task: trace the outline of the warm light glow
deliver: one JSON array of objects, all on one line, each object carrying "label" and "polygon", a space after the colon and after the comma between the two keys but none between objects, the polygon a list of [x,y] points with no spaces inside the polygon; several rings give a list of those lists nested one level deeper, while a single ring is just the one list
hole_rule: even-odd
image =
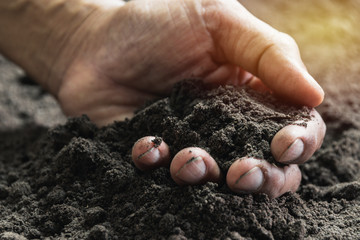
[{"label": "warm light glow", "polygon": [[287,33],[294,37],[299,46],[302,58],[312,75],[321,83],[329,82],[329,75],[333,79],[337,77],[343,80],[347,78],[343,73],[348,72],[354,74],[355,71],[360,74],[360,32],[359,28],[360,16],[360,1],[340,1],[320,0],[314,1],[306,0],[297,2],[281,0],[240,0],[240,2],[256,16],[279,30]]}]

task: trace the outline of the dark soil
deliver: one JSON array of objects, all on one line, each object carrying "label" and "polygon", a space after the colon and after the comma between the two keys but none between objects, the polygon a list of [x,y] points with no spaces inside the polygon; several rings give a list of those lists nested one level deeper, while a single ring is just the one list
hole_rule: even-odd
[{"label": "dark soil", "polygon": [[[170,97],[149,105],[138,113],[134,119],[124,122],[118,122],[106,128],[98,129],[86,117],[71,119],[66,122],[54,100],[23,74],[21,70],[0,57],[0,239],[127,239],[344,239],[360,239],[360,121],[359,80],[360,58],[354,52],[360,52],[360,33],[356,31],[360,17],[352,12],[357,1],[303,1],[299,2],[274,0],[265,4],[259,1],[244,1],[248,8],[282,30],[293,34],[295,26],[299,33],[295,34],[310,70],[325,88],[326,94],[325,102],[318,109],[327,124],[328,130],[323,146],[301,169],[303,174],[302,185],[296,194],[288,193],[281,197],[271,200],[265,195],[237,195],[230,192],[225,186],[212,183],[191,187],[179,187],[171,180],[168,169],[163,168],[150,173],[142,173],[133,167],[130,157],[131,148],[137,138],[150,134],[161,136],[171,147],[172,154],[186,146],[204,146],[222,165],[223,171],[228,166],[226,162],[245,155],[263,157],[271,161],[268,147],[272,137],[278,129],[296,119],[307,119],[306,109],[276,108],[276,113],[271,105],[280,106],[269,98],[260,104],[258,94],[246,89],[222,88],[201,94],[186,84],[175,89]],[[239,131],[254,133],[245,144]],[[318,26],[317,30],[309,33],[312,28],[305,28],[307,19],[311,19],[311,26]],[[319,28],[326,23],[335,25],[322,33]],[[342,20],[338,25],[330,20]],[[322,41],[324,35],[330,41]],[[279,11],[275,17],[272,11]],[[340,9],[348,9],[345,14]],[[263,115],[259,115],[258,107]],[[281,24],[276,19],[282,19]]]},{"label": "dark soil", "polygon": [[127,126],[139,137],[151,135],[160,136],[169,146],[173,156],[183,148],[195,146],[205,149],[215,158],[224,173],[235,159],[246,156],[267,160],[272,163],[276,163],[270,151],[270,146],[273,136],[283,127],[290,124],[295,124],[295,121],[302,121],[301,125],[306,127],[306,123],[310,118],[310,108],[293,106],[280,101],[269,94],[261,94],[248,87],[225,86],[212,89],[202,84],[200,80],[187,80],[174,87],[170,97],[162,99],[140,110]]}]

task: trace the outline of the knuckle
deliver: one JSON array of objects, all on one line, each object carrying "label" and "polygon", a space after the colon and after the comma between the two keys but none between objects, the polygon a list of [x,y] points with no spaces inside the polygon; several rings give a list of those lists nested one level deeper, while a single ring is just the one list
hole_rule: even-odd
[{"label": "knuckle", "polygon": [[268,176],[267,185],[265,192],[267,194],[271,197],[276,197],[280,195],[285,185],[285,178],[284,174],[279,171],[275,171],[274,173]]},{"label": "knuckle", "polygon": [[284,185],[284,179],[280,176],[275,176],[272,180],[272,182],[274,190],[277,190],[275,191],[280,192]]},{"label": "knuckle", "polygon": [[202,9],[202,17],[207,26],[211,30],[218,31],[224,28],[231,28],[233,20],[233,16],[239,15],[238,8],[236,8],[240,6],[239,2],[232,0],[225,1],[223,0],[200,0],[200,4]]},{"label": "knuckle", "polygon": [[213,29],[219,29],[220,26],[223,21],[224,23],[225,17],[222,13],[221,9],[223,9],[223,6],[221,6],[222,2],[217,0],[213,1],[206,0],[202,0],[201,3],[202,12],[201,12],[203,20],[204,20],[208,28]]}]

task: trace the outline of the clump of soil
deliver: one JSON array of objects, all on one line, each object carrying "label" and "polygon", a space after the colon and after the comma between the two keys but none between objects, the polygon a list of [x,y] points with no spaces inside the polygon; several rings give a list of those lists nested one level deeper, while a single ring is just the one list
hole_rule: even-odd
[{"label": "clump of soil", "polygon": [[306,123],[310,118],[310,108],[304,107],[297,107],[283,103],[270,94],[262,94],[245,86],[241,87],[229,86],[208,89],[201,81],[187,80],[175,86],[170,97],[158,101],[139,111],[130,122],[129,126],[138,132],[140,136],[155,135],[160,136],[168,144],[173,155],[185,147],[197,146],[206,149],[215,159],[222,170],[226,171],[233,161],[239,158],[247,156],[267,160],[272,163],[276,163],[270,151],[271,140],[278,131],[286,125],[293,124],[297,121],[302,121],[302,125],[306,128]]}]

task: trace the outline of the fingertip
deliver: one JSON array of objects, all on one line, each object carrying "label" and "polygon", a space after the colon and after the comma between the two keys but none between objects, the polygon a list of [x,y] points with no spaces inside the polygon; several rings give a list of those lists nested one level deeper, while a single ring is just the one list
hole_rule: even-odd
[{"label": "fingertip", "polygon": [[277,133],[272,140],[271,145],[271,151],[276,161],[286,164],[299,164],[303,163],[309,159],[314,153],[314,152],[320,148],[324,138],[326,130],[326,126],[321,117],[317,111],[313,109],[309,114],[313,117],[306,123],[306,127],[299,125],[295,124],[286,126]]},{"label": "fingertip", "polygon": [[266,178],[266,182],[260,190],[259,192],[265,193],[271,198],[276,198],[282,195],[287,192],[295,192],[298,188],[300,184],[301,178],[301,172],[298,165],[294,164],[289,165],[282,168],[272,165],[268,164],[263,167],[267,170]]},{"label": "fingertip", "polygon": [[305,147],[305,145],[302,139],[300,138],[296,138],[293,143],[283,152],[278,160],[278,162],[286,164],[289,163],[295,162],[297,163],[302,155],[304,151]]},{"label": "fingertip", "polygon": [[134,145],[132,149],[132,159],[136,167],[143,171],[154,169],[154,168],[167,165],[170,159],[170,153],[168,145],[159,137],[147,136],[138,140]]},{"label": "fingertip", "polygon": [[[301,142],[298,142],[298,143],[294,145],[297,139],[301,141],[300,137],[304,135],[305,133],[305,128],[301,126],[292,125],[288,125],[283,128],[278,132],[276,134],[273,138],[271,142],[271,150],[272,154],[276,160],[276,161],[281,162],[286,164],[288,160],[289,161],[292,161],[294,156],[298,157],[302,153],[298,154],[298,152],[302,150],[301,149],[299,145],[301,145]],[[297,149],[297,153],[295,153],[294,152],[294,147],[296,151]],[[291,148],[293,145],[293,149]]]},{"label": "fingertip", "polygon": [[264,72],[267,71],[261,78],[265,83],[272,91],[273,93],[281,99],[285,100],[290,103],[298,105],[302,105],[310,107],[316,107],[322,103],[325,95],[324,90],[308,72],[300,67],[292,61],[286,62],[288,60],[284,60],[284,61],[277,64],[278,65],[271,70],[264,70]]},{"label": "fingertip", "polygon": [[285,184],[283,188],[282,193],[284,193],[288,191],[292,192],[296,192],[299,187],[301,182],[302,176],[301,172],[297,164],[291,164],[289,165],[284,167],[285,180]]},{"label": "fingertip", "polygon": [[264,93],[270,93],[272,92],[260,79],[256,77],[252,77],[252,79],[247,83],[248,85],[249,86],[256,91],[260,93],[266,94]]},{"label": "fingertip", "polygon": [[228,170],[227,179],[228,186],[233,192],[240,193],[265,193],[271,198],[276,198],[289,191],[293,192],[297,190],[301,180],[301,173],[297,165],[293,164],[282,168],[276,166],[266,161],[247,157],[245,157],[234,162]]},{"label": "fingertip", "polygon": [[230,189],[234,192],[241,193],[254,193],[258,191],[262,187],[265,182],[265,175],[262,169],[262,160],[255,159],[253,158],[245,157],[235,161],[230,167],[227,174],[226,179],[227,184]]},{"label": "fingertip", "polygon": [[217,182],[221,179],[221,173],[219,168],[215,160],[204,150],[200,148],[194,147],[190,147],[182,150],[177,153],[174,157],[171,163],[170,168],[170,172],[173,179],[177,184],[182,185],[192,185],[204,183],[208,181]]},{"label": "fingertip", "polygon": [[314,105],[310,107],[316,107],[320,105],[324,100],[325,96],[325,93],[323,89],[319,84],[318,87],[319,85],[318,89],[318,93],[317,97],[314,101]]},{"label": "fingertip", "polygon": [[311,107],[315,107],[319,105],[323,102],[325,95],[325,93],[323,89],[315,79],[314,79],[306,70],[304,74],[304,78],[309,84],[308,88],[305,85],[304,89],[306,92],[303,98],[300,98],[300,103],[307,106]]},{"label": "fingertip", "polygon": [[324,98],[324,91],[315,79],[310,74],[302,61],[298,47],[295,41],[288,35],[280,33],[273,40],[273,45],[265,50],[260,57],[258,62],[256,74],[273,93],[281,98],[298,105],[305,105],[311,107],[319,106]]}]

